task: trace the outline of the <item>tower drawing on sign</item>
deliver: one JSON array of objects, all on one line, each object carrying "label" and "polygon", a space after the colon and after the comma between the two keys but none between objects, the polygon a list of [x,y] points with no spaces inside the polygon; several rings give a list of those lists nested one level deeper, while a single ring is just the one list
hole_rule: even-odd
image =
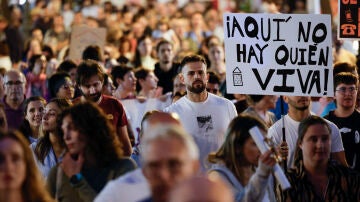
[{"label": "tower drawing on sign", "polygon": [[243,86],[243,82],[242,73],[238,67],[236,67],[233,71],[233,85],[236,86]]}]

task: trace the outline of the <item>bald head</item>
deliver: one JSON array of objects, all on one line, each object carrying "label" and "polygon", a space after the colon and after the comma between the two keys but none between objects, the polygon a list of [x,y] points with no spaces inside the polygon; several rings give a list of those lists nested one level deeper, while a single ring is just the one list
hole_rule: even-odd
[{"label": "bald head", "polygon": [[231,190],[219,177],[215,178],[206,177],[202,176],[196,176],[198,177],[193,177],[186,180],[180,183],[176,186],[174,188],[170,194],[169,202],[191,202],[196,201],[217,202],[229,202],[234,201],[233,194]]},{"label": "bald head", "polygon": [[168,113],[156,111],[156,112],[153,113],[147,116],[142,122],[142,130],[145,131],[146,131],[151,128],[160,124],[172,124],[176,125],[181,126],[181,124],[177,115],[177,114],[172,113]]}]

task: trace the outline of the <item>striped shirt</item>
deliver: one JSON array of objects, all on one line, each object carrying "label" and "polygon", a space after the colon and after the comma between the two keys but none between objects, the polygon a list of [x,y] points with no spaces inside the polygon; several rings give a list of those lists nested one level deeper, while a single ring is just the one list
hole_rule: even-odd
[{"label": "striped shirt", "polygon": [[313,184],[307,179],[307,175],[305,170],[302,164],[299,165],[300,169],[290,169],[286,175],[291,185],[291,188],[285,191],[281,191],[280,185],[276,185],[276,195],[277,201],[295,201],[306,202],[310,201],[314,202],[321,201],[346,201],[351,202],[356,201],[360,201],[360,173],[353,170],[334,163],[329,163],[327,171],[328,177],[328,181],[327,186],[325,191],[320,195],[316,192]]}]

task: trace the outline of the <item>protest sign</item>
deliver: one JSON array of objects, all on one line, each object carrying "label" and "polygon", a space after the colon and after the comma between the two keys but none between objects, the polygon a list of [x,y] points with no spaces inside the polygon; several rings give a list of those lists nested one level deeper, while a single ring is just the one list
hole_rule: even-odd
[{"label": "protest sign", "polygon": [[323,96],[333,96],[332,53],[331,20],[330,15],[298,14],[248,14],[228,13],[223,15],[224,23],[224,35],[226,67],[226,75],[227,89],[228,93],[274,95]]},{"label": "protest sign", "polygon": [[360,38],[360,0],[339,0],[339,9],[338,16],[339,22],[338,33],[338,37],[342,39],[356,39]]},{"label": "protest sign", "polygon": [[77,26],[72,29],[70,47],[69,58],[75,61],[78,61],[82,59],[82,54],[85,48],[90,45],[98,45],[102,51],[105,44],[106,36],[106,29],[104,28],[92,28],[85,26]]}]

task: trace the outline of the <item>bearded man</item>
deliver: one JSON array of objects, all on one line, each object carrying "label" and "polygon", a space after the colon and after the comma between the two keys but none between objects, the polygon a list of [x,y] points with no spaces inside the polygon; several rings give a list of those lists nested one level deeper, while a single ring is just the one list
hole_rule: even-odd
[{"label": "bearded man", "polygon": [[198,55],[190,55],[186,57],[185,56],[180,65],[182,69],[179,79],[186,87],[187,94],[165,109],[164,111],[176,113],[179,115],[180,121],[188,133],[192,135],[199,148],[200,154],[201,171],[206,171],[207,156],[210,152],[215,151],[221,146],[224,140],[224,135],[230,121],[237,116],[236,108],[231,101],[208,92],[206,90],[208,79],[207,69],[205,59]]}]

